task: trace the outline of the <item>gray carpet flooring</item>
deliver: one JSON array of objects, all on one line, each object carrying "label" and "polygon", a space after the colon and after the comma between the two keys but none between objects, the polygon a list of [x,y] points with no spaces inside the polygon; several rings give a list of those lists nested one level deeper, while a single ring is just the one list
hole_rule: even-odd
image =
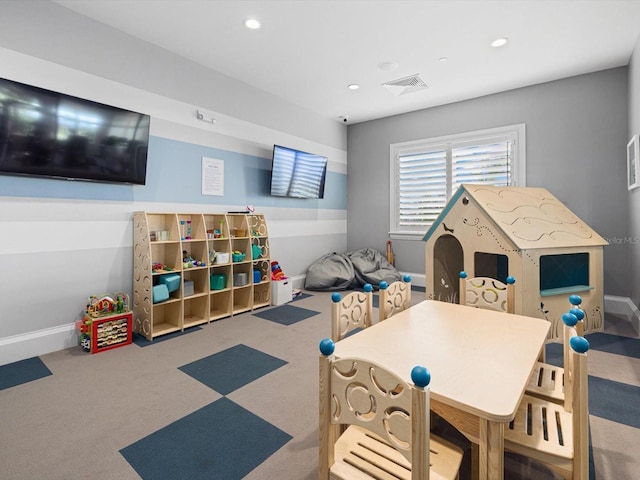
[{"label": "gray carpet flooring", "polygon": [[[271,307],[217,321],[190,332],[143,347],[133,344],[92,355],[78,347],[40,356],[46,375],[23,383],[14,383],[0,391],[0,478],[13,480],[50,479],[163,479],[190,478],[187,470],[169,471],[156,467],[153,474],[140,474],[134,467],[131,455],[148,463],[160,462],[163,456],[143,441],[173,428],[186,418],[196,419],[218,402],[230,411],[238,411],[262,427],[265,422],[281,432],[277,449],[248,472],[241,468],[229,475],[250,480],[287,479],[306,480],[317,479],[317,408],[318,342],[330,334],[329,317],[330,293],[309,292],[307,296],[288,305],[319,313],[294,322],[279,322],[264,318]],[[590,420],[595,477],[599,480],[629,480],[637,478],[640,462],[633,446],[640,443],[640,429],[617,417],[612,420],[606,413],[597,416],[592,413]],[[239,344],[247,351],[260,352],[270,361],[278,359],[274,366],[219,392],[195,375],[202,359],[238,349]],[[626,398],[634,398],[640,386],[640,359],[619,353],[592,350],[589,359],[590,377],[609,381],[604,386],[624,384]],[[163,448],[175,463],[188,456],[190,442],[197,442],[198,446],[218,442],[224,446],[214,424],[192,436],[180,434],[164,438]],[[516,456],[507,455],[505,479],[555,479],[546,469]],[[605,333],[637,339],[632,327],[623,319],[607,315]],[[455,438],[456,433],[446,425],[440,426],[443,434]],[[422,301],[424,294],[419,292],[413,295],[413,302]],[[244,434],[257,436],[265,434],[248,429]],[[228,480],[216,475],[214,469],[210,478]],[[462,472],[461,480],[468,478],[467,470]],[[238,430],[243,425],[239,417]]]}]

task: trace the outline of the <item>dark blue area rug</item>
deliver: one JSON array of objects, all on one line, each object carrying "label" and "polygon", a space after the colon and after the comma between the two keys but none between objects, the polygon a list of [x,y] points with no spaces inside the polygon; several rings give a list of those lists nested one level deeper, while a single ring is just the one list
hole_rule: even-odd
[{"label": "dark blue area rug", "polygon": [[240,344],[230,348],[180,367],[179,369],[222,395],[226,395],[259,378],[287,364],[287,362],[244,345]]},{"label": "dark blue area rug", "polygon": [[634,358],[640,358],[640,339],[621,336],[603,333],[594,333],[592,334],[587,334],[585,338],[589,341],[590,349],[596,350],[608,353],[622,355]]},{"label": "dark blue area rug", "polygon": [[254,314],[255,316],[278,323],[284,325],[291,325],[298,322],[319,314],[320,312],[299,307],[288,304],[279,306]]},{"label": "dark blue area rug", "polygon": [[221,399],[206,406],[119,451],[143,480],[170,479],[209,480],[215,479],[226,480],[240,480],[290,440],[291,436],[226,398]]},{"label": "dark blue area rug", "polygon": [[145,337],[137,333],[133,333],[132,342],[140,347],[144,347],[175,338],[189,333],[197,331],[202,329],[202,327],[196,326],[187,329],[183,331],[178,331],[168,334],[159,336],[150,341]]},{"label": "dark blue area rug", "polygon": [[304,299],[314,296],[312,295],[307,293],[301,292],[301,293],[293,298],[292,301],[295,301]]},{"label": "dark blue area rug", "polygon": [[46,366],[39,357],[35,357],[0,366],[0,390],[9,388],[35,380],[51,375],[53,374]]},{"label": "dark blue area rug", "polygon": [[632,426],[636,428],[640,428],[640,411],[638,408],[638,404],[640,397],[640,387],[613,381],[597,377],[589,376],[588,388],[589,398],[589,413],[595,416],[607,419],[611,421]]}]

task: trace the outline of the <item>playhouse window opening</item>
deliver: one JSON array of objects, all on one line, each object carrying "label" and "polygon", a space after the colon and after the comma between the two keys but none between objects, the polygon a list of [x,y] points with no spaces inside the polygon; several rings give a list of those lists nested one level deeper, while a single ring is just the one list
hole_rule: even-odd
[{"label": "playhouse window opening", "polygon": [[544,255],[540,257],[540,291],[542,295],[562,294],[572,292],[591,289],[589,282],[589,253],[573,253],[570,254]]},{"label": "playhouse window opening", "polygon": [[505,283],[508,276],[508,258],[506,255],[481,252],[474,252],[474,277],[487,277],[495,279]]},{"label": "playhouse window opening", "polygon": [[390,145],[390,238],[419,238],[436,220],[446,206],[450,198],[462,184],[481,184],[499,186],[525,186],[525,128],[523,124],[400,143]]}]

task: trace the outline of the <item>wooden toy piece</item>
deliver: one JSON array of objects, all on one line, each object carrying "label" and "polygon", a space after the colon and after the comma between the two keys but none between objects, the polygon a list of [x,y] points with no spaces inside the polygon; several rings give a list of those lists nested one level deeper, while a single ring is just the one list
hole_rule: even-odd
[{"label": "wooden toy piece", "polygon": [[333,341],[326,339],[321,342],[319,411],[320,415],[319,468],[319,479],[338,479],[393,478],[411,480],[428,480],[432,472],[440,479],[457,479],[463,453],[461,449],[430,433],[429,420],[429,371],[423,366],[414,367],[411,372],[413,386],[376,364],[360,358],[350,358],[336,359],[333,355]]},{"label": "wooden toy piece", "polygon": [[581,295],[583,302],[585,334],[602,330],[604,305],[603,276],[603,248],[609,243],[544,188],[462,184],[424,235],[426,264],[425,289],[427,298],[454,303],[469,303],[469,297],[463,302],[460,297],[467,294],[467,290],[462,291],[458,273],[465,270],[469,277],[488,277],[504,282],[508,274],[516,278],[513,313],[545,319],[551,323],[548,341],[562,341],[563,331],[562,314],[566,312],[566,296],[573,294]]},{"label": "wooden toy piece", "polygon": [[345,337],[348,333],[354,330],[367,328],[372,325],[373,301],[373,287],[369,284],[365,284],[362,292],[352,292],[344,296],[337,292],[333,293],[331,299],[331,336],[333,341],[338,341]]},{"label": "wooden toy piece", "polygon": [[[565,331],[563,341],[563,366],[558,366],[541,361],[536,363],[528,384],[526,389],[526,393],[534,396],[561,404],[565,403],[565,387],[566,387],[564,366],[569,365],[571,352],[569,343],[570,339],[565,326]],[[575,294],[570,297],[570,302],[573,307],[570,311],[562,316],[564,324],[569,327],[575,327],[578,336],[584,336],[584,312],[578,307],[581,302],[581,298]]]},{"label": "wooden toy piece", "polygon": [[497,279],[486,277],[482,277],[468,278],[467,273],[463,271],[459,273],[460,289],[460,304],[510,313],[514,313],[515,301],[515,278],[508,276],[505,284]]},{"label": "wooden toy piece", "polygon": [[411,276],[405,275],[402,281],[396,281],[389,284],[383,281],[379,285],[379,321],[382,321],[399,312],[411,306]]},{"label": "wooden toy piece", "polygon": [[585,338],[577,335],[575,327],[565,326],[566,333],[570,338],[569,343],[570,347],[569,362],[565,369],[565,400],[563,405],[528,395],[524,396],[514,420],[505,431],[505,449],[524,455],[548,465],[566,479],[581,480],[589,478],[588,430],[587,355],[589,344]]}]

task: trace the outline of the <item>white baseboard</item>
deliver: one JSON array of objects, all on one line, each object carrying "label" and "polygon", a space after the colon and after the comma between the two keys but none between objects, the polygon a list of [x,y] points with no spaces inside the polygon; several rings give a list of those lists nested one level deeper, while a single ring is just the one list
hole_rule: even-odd
[{"label": "white baseboard", "polygon": [[604,308],[605,312],[626,317],[631,324],[637,334],[640,336],[640,311],[629,297],[614,296],[610,295],[604,295]]},{"label": "white baseboard", "polygon": [[0,338],[0,365],[3,365],[57,351],[72,347],[78,345],[78,338],[75,323],[68,324],[4,338]]}]

